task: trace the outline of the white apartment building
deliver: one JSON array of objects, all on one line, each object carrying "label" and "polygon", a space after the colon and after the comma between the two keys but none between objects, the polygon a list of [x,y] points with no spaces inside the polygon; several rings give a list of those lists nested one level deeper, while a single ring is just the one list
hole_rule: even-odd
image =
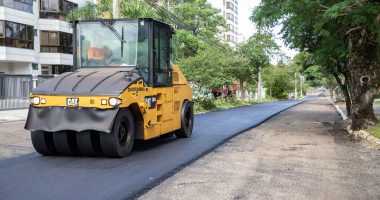
[{"label": "white apartment building", "polygon": [[73,63],[72,46],[72,30],[66,21],[66,14],[85,0],[0,0],[0,73],[13,74],[26,74],[39,75],[58,74],[72,70]]},{"label": "white apartment building", "polygon": [[227,31],[222,35],[222,39],[223,39],[229,44],[234,47],[235,45],[239,43],[238,24],[239,9],[238,8],[239,0],[209,0],[209,1],[212,5],[214,7],[220,10],[223,16],[227,23]]}]

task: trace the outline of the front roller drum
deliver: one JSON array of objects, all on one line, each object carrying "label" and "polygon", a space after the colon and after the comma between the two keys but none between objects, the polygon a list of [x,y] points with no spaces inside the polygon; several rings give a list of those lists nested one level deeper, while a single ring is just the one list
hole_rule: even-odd
[{"label": "front roller drum", "polygon": [[86,131],[78,132],[76,135],[76,137],[78,148],[82,156],[98,156],[102,155],[101,149],[100,146],[100,142],[99,133],[95,131],[92,131],[88,130]]},{"label": "front roller drum", "polygon": [[79,152],[77,148],[75,133],[76,132],[66,131],[59,131],[53,133],[54,144],[56,149],[59,154],[72,156],[73,155],[77,155]]},{"label": "front roller drum", "polygon": [[120,110],[115,118],[113,128],[111,133],[99,133],[100,139],[101,149],[105,156],[112,157],[117,157],[119,158],[127,156],[132,150],[134,144],[135,136],[135,129],[133,115],[129,109],[125,108]]},{"label": "front roller drum", "polygon": [[55,155],[57,152],[54,145],[52,133],[48,132],[40,131],[31,131],[31,138],[33,146],[37,152],[43,155]]}]

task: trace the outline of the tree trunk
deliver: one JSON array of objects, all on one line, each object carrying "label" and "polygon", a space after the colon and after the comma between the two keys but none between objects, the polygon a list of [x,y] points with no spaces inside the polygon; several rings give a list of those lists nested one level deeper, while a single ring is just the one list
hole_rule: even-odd
[{"label": "tree trunk", "polygon": [[272,86],[270,86],[270,97],[274,97],[272,95]]},{"label": "tree trunk", "polygon": [[244,85],[244,81],[240,80],[239,81],[239,88],[241,95],[240,99],[243,100],[245,100],[245,94]]},{"label": "tree trunk", "polygon": [[351,103],[351,99],[350,96],[348,92],[348,88],[346,86],[344,91],[343,89],[343,92],[345,97],[345,101],[347,113],[348,118],[349,116],[350,118],[352,113],[351,110],[351,105],[352,107]]},{"label": "tree trunk", "polygon": [[346,108],[348,117],[349,116],[351,116],[351,98],[349,92],[349,88],[348,83],[349,79],[346,75],[344,83],[343,82],[336,71],[335,72],[334,70],[333,75],[337,82],[339,86],[342,91],[345,98]]},{"label": "tree trunk", "polygon": [[351,108],[352,126],[352,130],[357,130],[364,129],[377,122],[373,107],[374,98],[378,91],[377,91],[380,81],[378,76],[380,67],[378,62],[379,50],[378,44],[369,40],[365,28],[357,31],[350,33],[349,37],[349,70],[351,81],[352,92],[351,93],[352,104]]}]

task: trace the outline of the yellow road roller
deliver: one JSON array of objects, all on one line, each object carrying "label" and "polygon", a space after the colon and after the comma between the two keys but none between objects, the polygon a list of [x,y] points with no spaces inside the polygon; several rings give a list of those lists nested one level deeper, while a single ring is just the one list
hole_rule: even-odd
[{"label": "yellow road roller", "polygon": [[114,19],[110,20],[82,20],[73,22],[74,71],[65,73],[44,82],[34,89],[30,96],[31,102],[25,128],[31,131],[31,140],[36,151],[44,155],[73,155],[119,157],[125,157],[130,153],[136,140],[147,140],[161,136],[174,134],[180,138],[187,138],[191,136],[194,122],[192,99],[192,92],[188,82],[178,67],[172,63],[172,37],[175,33],[173,28],[169,25],[152,19]]}]

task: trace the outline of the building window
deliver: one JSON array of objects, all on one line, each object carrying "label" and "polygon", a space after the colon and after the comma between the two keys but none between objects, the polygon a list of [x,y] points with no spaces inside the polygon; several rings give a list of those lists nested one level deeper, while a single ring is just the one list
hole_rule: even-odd
[{"label": "building window", "polygon": [[33,26],[6,21],[0,21],[0,46],[14,47],[18,48],[33,49],[34,40],[33,31]]},{"label": "building window", "polygon": [[236,17],[232,14],[231,13],[227,13],[227,19],[233,21],[234,23],[235,19],[237,19],[237,17]]},{"label": "building window", "polygon": [[73,66],[67,65],[42,65],[41,68],[41,74],[44,75],[56,75],[61,74],[67,72],[72,72],[73,70]]},{"label": "building window", "polygon": [[64,0],[40,0],[40,18],[51,19],[58,19],[64,21],[66,20],[66,17],[69,12],[74,9],[77,8],[77,4]]},{"label": "building window", "polygon": [[38,70],[38,64],[34,63],[32,63],[32,70]]},{"label": "building window", "polygon": [[49,66],[41,66],[41,74],[44,75],[49,75],[50,73]]},{"label": "building window", "polygon": [[231,2],[227,2],[226,6],[228,10],[229,9],[234,10],[234,6]]},{"label": "building window", "polygon": [[227,30],[233,32],[234,32],[235,27],[233,25],[229,24],[227,24]]},{"label": "building window", "polygon": [[40,31],[41,51],[40,49],[41,52],[62,53],[72,54],[73,53],[72,40],[72,34],[68,33],[61,32],[55,31]]},{"label": "building window", "polygon": [[14,9],[26,12],[33,13],[33,0],[0,0],[0,6],[4,6],[5,7]]}]

